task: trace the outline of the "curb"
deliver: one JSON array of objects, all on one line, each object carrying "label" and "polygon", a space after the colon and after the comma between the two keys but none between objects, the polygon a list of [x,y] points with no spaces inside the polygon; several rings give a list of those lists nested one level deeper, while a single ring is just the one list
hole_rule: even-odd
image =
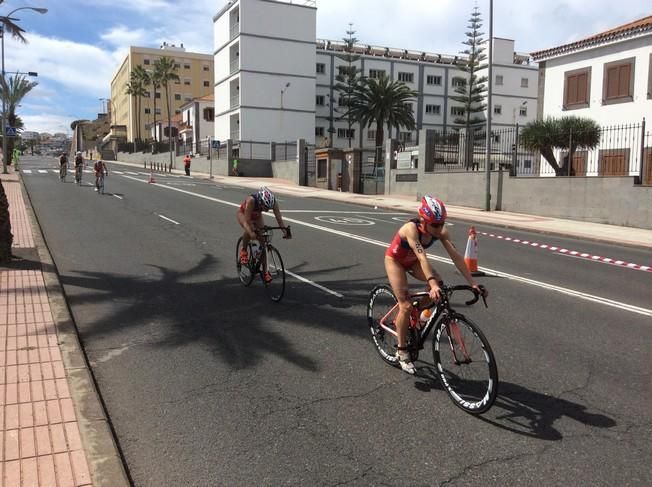
[{"label": "curb", "polygon": [[68,380],[92,480],[93,486],[126,487],[133,485],[124,466],[124,462],[112,428],[85,354],[80,344],[78,332],[69,308],[59,279],[59,275],[44,238],[30,199],[22,180],[22,174],[18,173],[27,214],[32,228],[34,241],[41,263],[41,268],[54,322],[56,327],[61,355]]}]

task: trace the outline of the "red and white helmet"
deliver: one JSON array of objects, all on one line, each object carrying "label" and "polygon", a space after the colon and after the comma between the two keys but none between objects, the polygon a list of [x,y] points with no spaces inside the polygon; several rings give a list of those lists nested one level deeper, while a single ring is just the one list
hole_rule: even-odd
[{"label": "red and white helmet", "polygon": [[440,224],[445,222],[447,215],[446,207],[442,201],[429,195],[425,195],[422,199],[418,210],[419,214],[427,224]]},{"label": "red and white helmet", "polygon": [[273,209],[275,201],[275,196],[267,187],[263,186],[258,191],[259,200],[264,207],[268,210]]}]

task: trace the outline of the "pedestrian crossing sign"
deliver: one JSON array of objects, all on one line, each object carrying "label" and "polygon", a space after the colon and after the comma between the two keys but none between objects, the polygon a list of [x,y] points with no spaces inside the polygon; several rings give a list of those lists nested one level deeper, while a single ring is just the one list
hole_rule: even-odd
[{"label": "pedestrian crossing sign", "polygon": [[17,131],[15,127],[7,126],[5,128],[5,132],[6,136],[11,137],[16,137],[17,135]]}]

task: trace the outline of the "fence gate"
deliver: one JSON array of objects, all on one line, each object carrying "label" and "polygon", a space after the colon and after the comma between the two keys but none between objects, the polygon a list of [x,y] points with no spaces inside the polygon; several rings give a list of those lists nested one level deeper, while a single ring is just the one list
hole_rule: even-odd
[{"label": "fence gate", "polygon": [[302,184],[305,186],[309,186],[316,187],[316,170],[315,149],[315,145],[305,144],[305,171],[304,180]]},{"label": "fence gate", "polygon": [[368,150],[363,150],[361,154],[360,191],[363,194],[384,194],[385,180],[385,154],[384,147],[377,147],[376,149]]}]

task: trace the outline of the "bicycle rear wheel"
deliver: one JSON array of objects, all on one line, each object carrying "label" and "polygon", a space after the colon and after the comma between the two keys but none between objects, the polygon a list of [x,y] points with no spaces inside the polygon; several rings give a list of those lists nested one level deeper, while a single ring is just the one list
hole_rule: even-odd
[{"label": "bicycle rear wheel", "polygon": [[272,277],[272,280],[268,282],[263,281],[267,292],[271,300],[278,303],[282,298],[284,294],[285,284],[285,271],[283,262],[280,254],[276,248],[270,245],[267,247],[267,261],[268,271]]},{"label": "bicycle rear wheel", "polygon": [[236,264],[238,275],[240,280],[244,286],[249,286],[252,282],[254,278],[255,274],[253,271],[254,263],[253,252],[249,243],[247,251],[249,258],[248,264],[240,264],[240,253],[242,249],[242,237],[240,237],[237,242],[236,247]]},{"label": "bicycle rear wheel", "polygon": [[460,314],[443,317],[436,326],[433,341],[433,356],[437,374],[445,390],[456,405],[465,411],[472,414],[481,414],[487,411],[492,405],[497,395],[498,381],[498,373],[494,355],[486,338],[480,329],[472,321]]},{"label": "bicycle rear wheel", "polygon": [[65,166],[61,166],[60,171],[60,180],[63,182],[65,182],[66,177],[67,173],[67,169]]},{"label": "bicycle rear wheel", "polygon": [[[375,347],[383,360],[388,364],[398,367],[398,360],[396,356],[397,344],[395,321],[398,311],[398,302],[390,287],[384,285],[377,286],[371,291],[367,309],[367,314],[368,324]],[[381,322],[385,327],[381,326]]]}]

